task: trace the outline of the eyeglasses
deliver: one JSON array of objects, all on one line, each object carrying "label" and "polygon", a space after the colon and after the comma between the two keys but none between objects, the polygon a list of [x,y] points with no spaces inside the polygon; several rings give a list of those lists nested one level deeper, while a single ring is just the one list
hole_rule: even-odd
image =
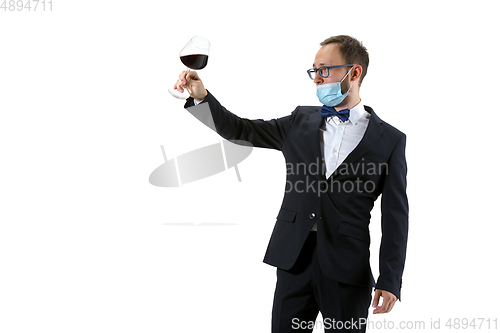
[{"label": "eyeglasses", "polygon": [[319,73],[322,78],[326,78],[329,77],[330,73],[330,69],[337,68],[345,67],[354,66],[353,64],[347,64],[347,65],[327,66],[321,66],[323,67],[309,69],[307,72],[310,78],[314,81],[316,72],[320,72]]}]

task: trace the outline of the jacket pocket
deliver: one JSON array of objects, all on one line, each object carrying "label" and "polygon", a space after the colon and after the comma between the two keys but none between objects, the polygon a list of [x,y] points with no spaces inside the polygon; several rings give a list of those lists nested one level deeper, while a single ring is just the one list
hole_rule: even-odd
[{"label": "jacket pocket", "polygon": [[277,217],[278,220],[282,220],[293,223],[295,219],[296,215],[296,212],[294,211],[289,210],[285,209],[280,209],[280,210]]},{"label": "jacket pocket", "polygon": [[343,222],[341,222],[339,228],[339,233],[342,235],[353,238],[363,241],[367,243],[370,243],[370,238],[369,231],[366,230],[356,226]]},{"label": "jacket pocket", "polygon": [[363,156],[364,159],[371,160],[376,162],[380,162],[381,163],[386,161],[387,159],[380,155],[375,153],[369,152]]}]

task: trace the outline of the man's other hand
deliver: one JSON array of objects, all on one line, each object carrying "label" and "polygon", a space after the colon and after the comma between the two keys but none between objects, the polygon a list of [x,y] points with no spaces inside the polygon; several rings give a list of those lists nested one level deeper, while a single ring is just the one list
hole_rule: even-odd
[{"label": "man's other hand", "polygon": [[[389,313],[391,311],[397,300],[397,297],[393,294],[387,291],[378,289],[375,289],[375,294],[373,299],[372,306],[374,308],[373,314],[385,313]],[[379,306],[380,297],[382,297],[383,301],[381,306]]]}]

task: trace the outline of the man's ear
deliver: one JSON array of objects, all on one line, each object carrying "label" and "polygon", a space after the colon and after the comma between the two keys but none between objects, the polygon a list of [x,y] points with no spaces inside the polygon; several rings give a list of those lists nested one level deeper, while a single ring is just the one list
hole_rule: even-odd
[{"label": "man's ear", "polygon": [[356,81],[360,80],[363,70],[362,66],[360,65],[355,65],[353,68],[352,72],[351,81],[356,80]]}]

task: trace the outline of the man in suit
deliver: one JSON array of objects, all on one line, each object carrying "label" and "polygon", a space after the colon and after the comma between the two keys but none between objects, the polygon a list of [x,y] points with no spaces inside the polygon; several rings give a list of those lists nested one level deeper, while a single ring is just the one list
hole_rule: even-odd
[{"label": "man in suit", "polygon": [[[375,290],[372,304],[374,314],[390,312],[400,295],[408,232],[408,205],[406,190],[405,134],[380,119],[371,107],[361,105],[360,86],[368,68],[368,51],[359,41],[349,36],[342,35],[328,38],[323,42],[308,73],[317,87],[317,95],[323,106],[299,106],[288,116],[266,121],[260,119],[252,120],[241,118],[226,110],[205,87],[196,72],[182,73],[174,87],[179,90],[187,89],[191,96],[186,103],[185,108],[194,114],[197,109],[204,108],[212,115],[215,130],[225,139],[240,143],[247,142],[254,146],[280,150],[284,155],[287,165],[287,178],[284,199],[263,261],[277,268],[277,281],[272,312],[272,332],[312,332],[317,315],[321,310],[325,332],[365,332],[373,286]],[[382,234],[379,263],[379,275],[376,284],[371,271],[369,259],[370,235],[369,231],[370,213],[378,196],[381,195],[381,220]]]}]

